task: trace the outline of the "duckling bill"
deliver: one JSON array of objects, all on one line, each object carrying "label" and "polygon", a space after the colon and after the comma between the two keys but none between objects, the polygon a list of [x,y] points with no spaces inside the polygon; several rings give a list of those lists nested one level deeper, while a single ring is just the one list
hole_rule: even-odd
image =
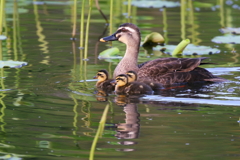
[{"label": "duckling bill", "polygon": [[117,66],[114,71],[114,77],[120,74],[124,74],[130,70],[135,71],[138,75],[138,81],[147,81],[159,83],[163,85],[170,85],[176,83],[194,82],[198,81],[217,82],[221,82],[226,81],[225,79],[215,76],[212,73],[205,69],[198,66],[204,64],[208,64],[201,62],[206,59],[206,57],[192,58],[175,58],[171,57],[167,58],[161,58],[149,61],[143,63],[138,65],[137,61],[138,61],[139,48],[141,39],[141,34],[139,29],[136,25],[129,23],[125,23],[121,25],[113,35],[99,39],[103,42],[111,41],[115,41],[117,40],[121,42],[126,44],[126,48],[125,55]]},{"label": "duckling bill", "polygon": [[153,92],[153,91],[150,86],[147,85],[143,83],[139,82],[128,82],[128,76],[124,74],[121,74],[117,76],[115,80],[116,84],[115,89],[115,93],[119,95],[133,95],[148,94],[152,94]]}]

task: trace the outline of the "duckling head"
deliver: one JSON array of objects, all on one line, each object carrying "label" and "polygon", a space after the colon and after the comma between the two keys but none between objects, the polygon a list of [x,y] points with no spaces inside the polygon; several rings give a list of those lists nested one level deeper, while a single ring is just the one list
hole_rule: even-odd
[{"label": "duckling head", "polygon": [[121,25],[120,25],[118,29],[115,33],[110,36],[106,37],[100,39],[101,42],[114,41],[116,41],[117,40],[129,45],[132,43],[132,44],[136,45],[140,45],[141,38],[139,28],[135,25],[131,23],[125,23]]},{"label": "duckling head", "polygon": [[98,74],[92,78],[97,79],[98,79],[98,82],[102,82],[108,79],[108,72],[105,70],[100,70],[96,73]]},{"label": "duckling head", "polygon": [[116,86],[121,87],[121,86],[125,86],[128,82],[128,76],[124,74],[122,74],[118,75],[115,79],[116,83]]},{"label": "duckling head", "polygon": [[137,80],[137,73],[134,71],[129,71],[125,74],[128,76],[128,82],[132,82]]}]

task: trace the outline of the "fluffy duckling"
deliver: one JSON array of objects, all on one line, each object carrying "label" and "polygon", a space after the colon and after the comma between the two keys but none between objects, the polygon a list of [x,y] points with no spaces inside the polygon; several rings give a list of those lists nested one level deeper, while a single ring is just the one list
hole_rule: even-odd
[{"label": "fluffy duckling", "polygon": [[115,80],[116,85],[115,88],[115,93],[119,95],[125,94],[127,95],[131,95],[148,94],[152,94],[153,92],[153,91],[150,86],[147,85],[143,83],[139,82],[128,82],[128,76],[124,74],[121,74],[117,76]]},{"label": "fluffy duckling", "polygon": [[100,70],[96,73],[98,74],[92,78],[97,79],[98,79],[97,84],[96,82],[96,87],[99,89],[101,89],[105,91],[110,92],[114,91],[115,85],[112,83],[110,83],[114,80],[112,79],[108,79],[109,77],[108,72],[105,70]]},{"label": "fluffy duckling", "polygon": [[[164,87],[159,83],[156,83],[148,81],[144,81],[142,82],[148,85],[152,88],[153,91],[158,92],[160,92],[158,91]],[[137,73],[134,71],[129,71],[125,74],[128,76],[128,82],[132,82],[137,81]]]}]

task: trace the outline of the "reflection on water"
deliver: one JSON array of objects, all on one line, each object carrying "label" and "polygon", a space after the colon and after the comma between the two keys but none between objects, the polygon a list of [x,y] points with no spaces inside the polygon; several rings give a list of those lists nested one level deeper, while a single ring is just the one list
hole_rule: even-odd
[{"label": "reflection on water", "polygon": [[[178,44],[182,38],[190,38],[194,44],[210,46],[221,50],[220,54],[207,55],[209,62],[218,63],[204,66],[214,74],[229,80],[228,82],[211,84],[204,83],[184,84],[168,87],[161,89],[158,95],[127,96],[120,96],[109,94],[95,88],[96,81],[91,80],[99,69],[106,69],[111,73],[119,60],[98,60],[98,53],[108,48],[106,44],[98,43],[99,36],[105,31],[105,21],[97,10],[93,8],[91,17],[90,26],[88,54],[88,61],[82,61],[85,51],[79,49],[80,21],[76,21],[76,41],[71,41],[72,33],[71,22],[73,3],[67,2],[55,2],[6,1],[7,10],[4,19],[3,34],[7,36],[7,40],[0,40],[0,54],[2,60],[26,61],[29,65],[17,69],[13,68],[2,68],[0,72],[1,76],[0,83],[0,159],[89,159],[89,152],[105,106],[109,103],[110,107],[103,136],[98,141],[95,152],[95,159],[149,159],[239,159],[239,100],[240,95],[239,80],[240,75],[239,64],[239,46],[235,44],[214,44],[211,39],[222,34],[217,30],[223,26],[239,27],[238,15],[239,10],[232,6],[236,4],[240,6],[239,2],[235,1],[230,5],[221,0],[216,1],[210,0],[200,3],[184,0],[185,5],[180,7],[159,9],[153,8],[139,8],[135,6],[128,7],[119,0],[113,7],[113,21],[112,30],[126,21],[130,21],[140,26],[143,37],[154,31],[163,33],[168,44]],[[157,54],[153,55],[150,50],[149,55],[145,55],[142,47],[140,53],[140,61],[144,61],[158,57],[166,57],[170,55]],[[99,5],[104,13],[109,14],[109,1],[100,1]],[[114,42],[112,46],[117,47],[122,51],[126,50],[123,44]],[[129,7],[132,19],[125,15]],[[77,7],[78,15],[82,7],[80,1]]]}]

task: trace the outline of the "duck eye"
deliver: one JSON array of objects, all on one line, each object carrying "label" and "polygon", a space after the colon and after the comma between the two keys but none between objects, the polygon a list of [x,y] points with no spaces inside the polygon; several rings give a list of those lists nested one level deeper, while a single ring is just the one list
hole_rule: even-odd
[{"label": "duck eye", "polygon": [[128,32],[128,30],[124,28],[123,29],[122,27],[121,32]]}]

